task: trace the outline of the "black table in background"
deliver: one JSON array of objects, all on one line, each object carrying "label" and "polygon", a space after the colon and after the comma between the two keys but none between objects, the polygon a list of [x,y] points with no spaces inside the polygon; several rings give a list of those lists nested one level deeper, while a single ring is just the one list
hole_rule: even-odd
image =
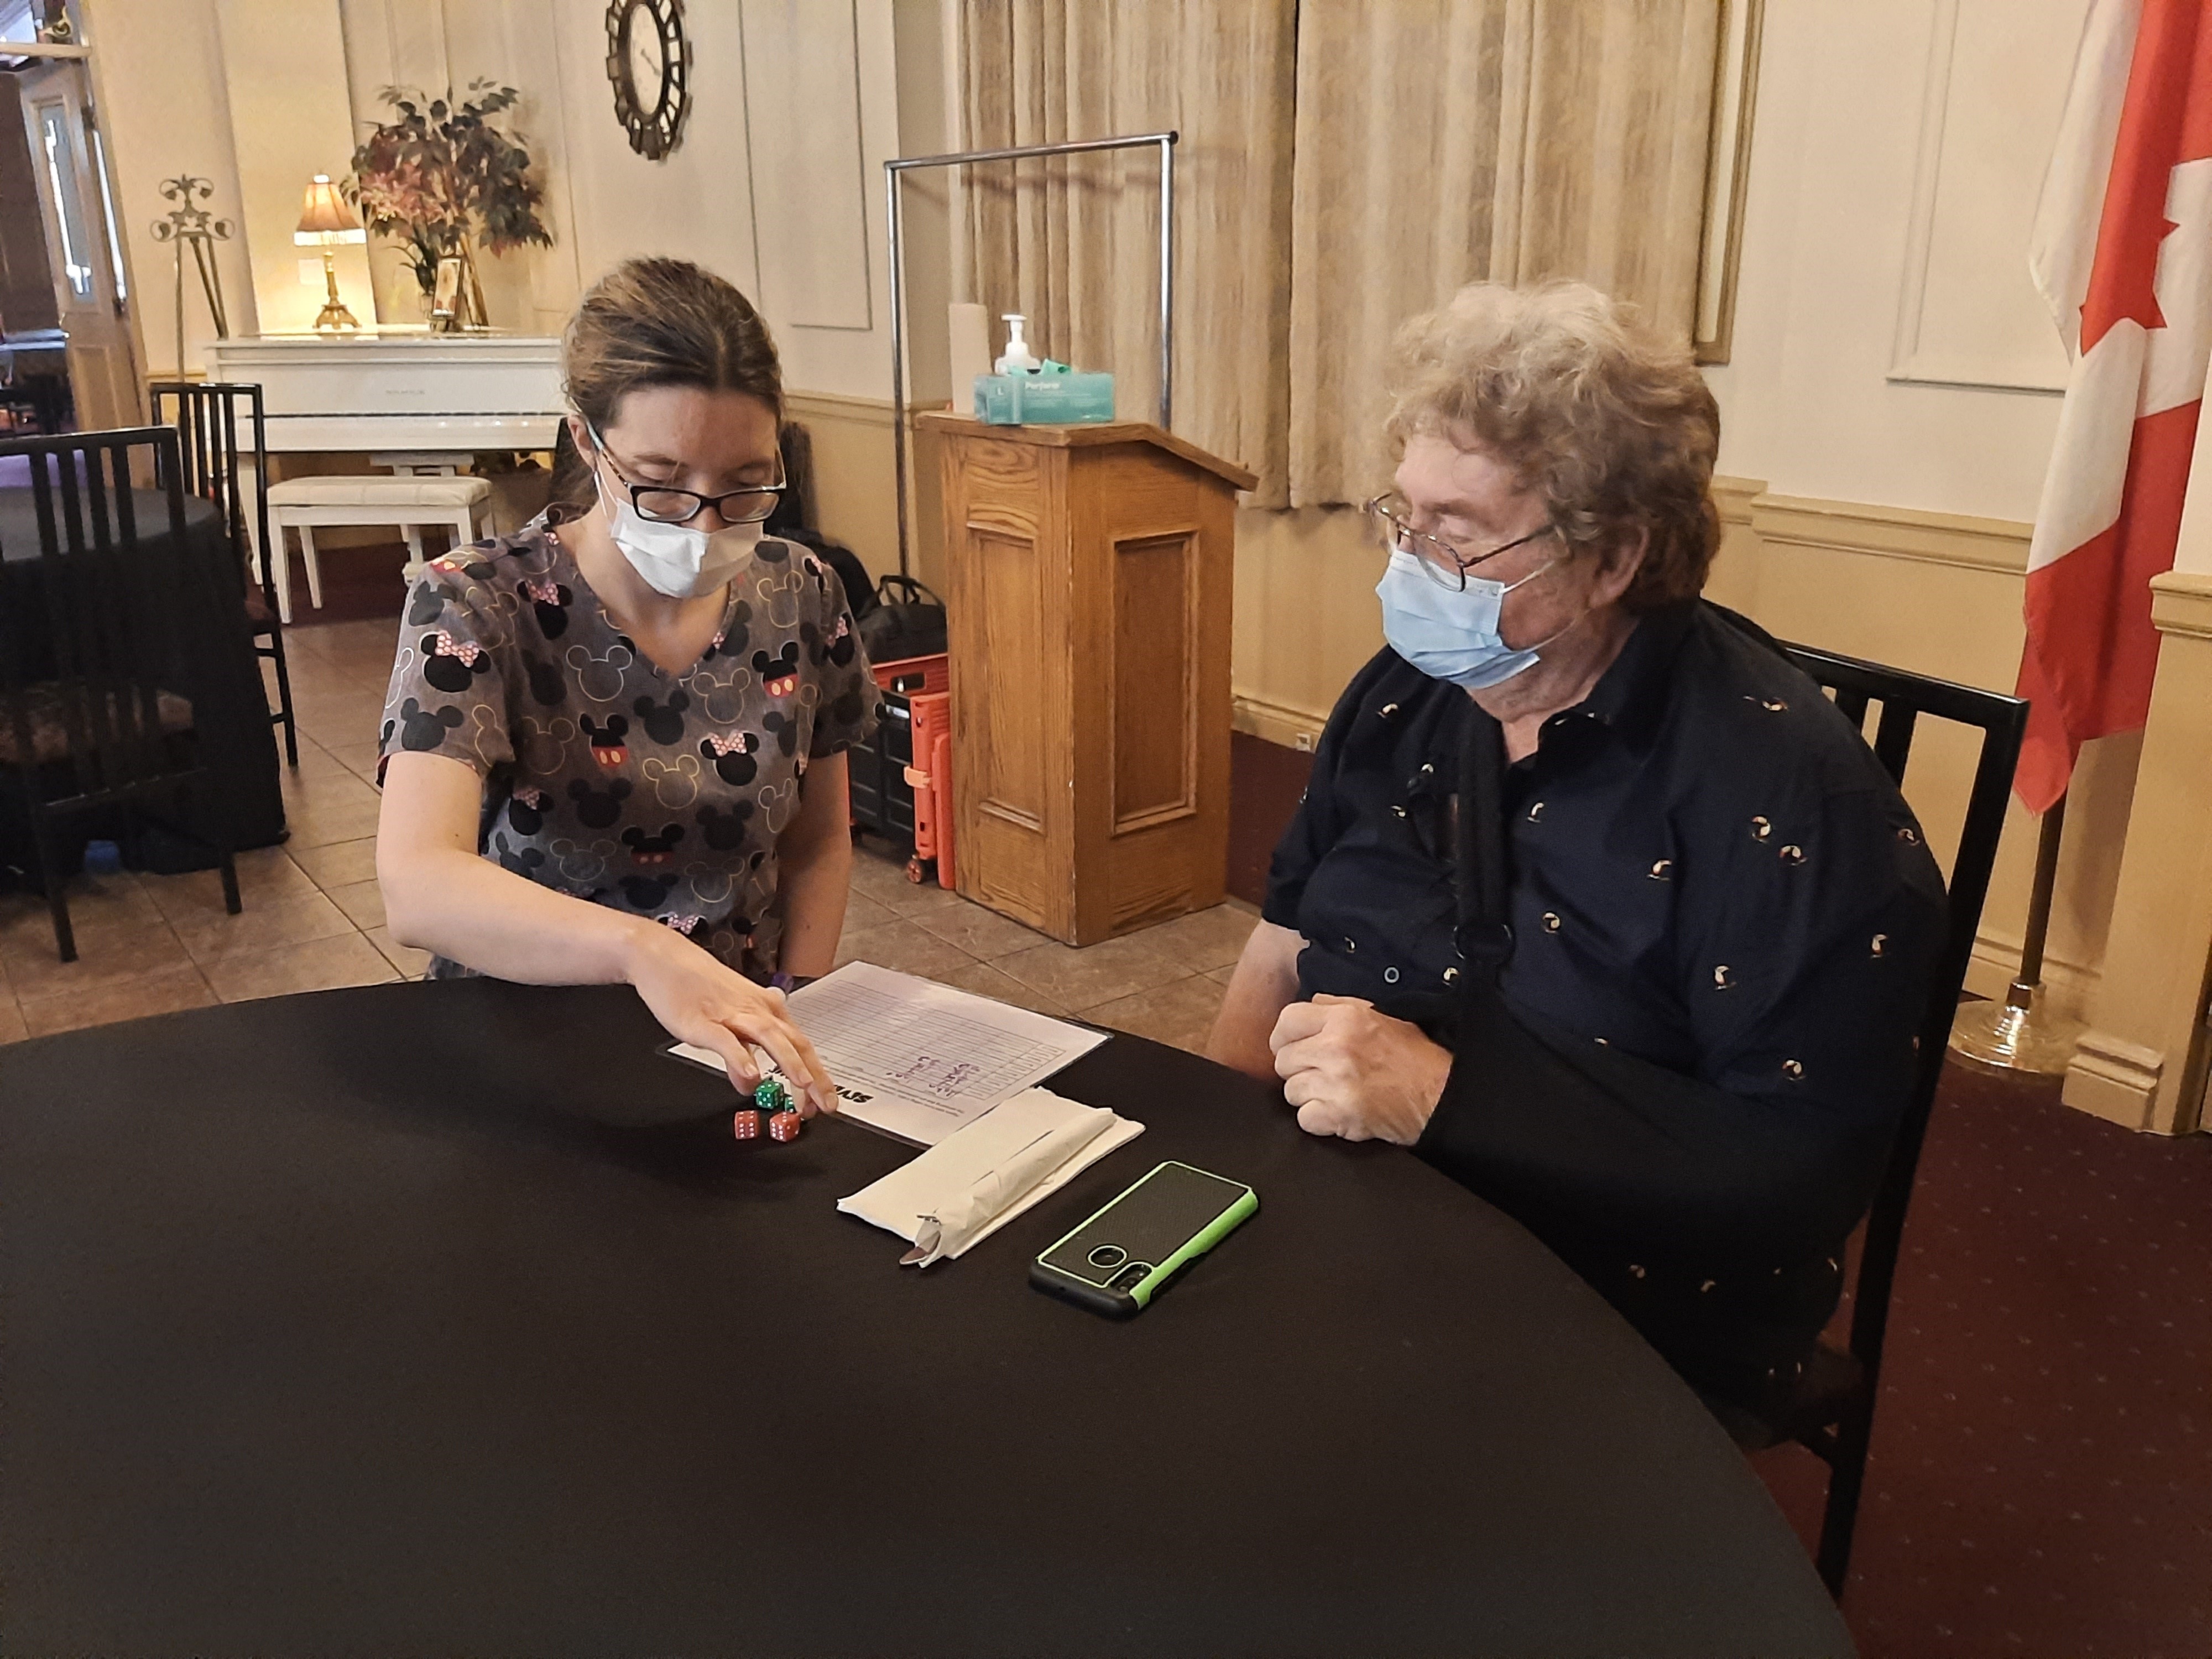
[{"label": "black table in background", "polygon": [[71,402],[67,363],[68,333],[60,328],[25,331],[0,338],[0,383],[19,389],[33,405],[40,432],[48,434],[61,431]]},{"label": "black table in background", "polygon": [[[1182,1053],[1119,1036],[1060,1075],[1054,1087],[1141,1119],[1148,1133],[963,1259],[921,1273],[895,1267],[901,1243],[831,1206],[912,1153],[851,1124],[818,1123],[791,1146],[727,1139],[723,1081],[657,1055],[659,1032],[626,988],[534,989],[479,981],[392,985],[206,1010],[0,1048],[0,1649],[11,1653],[1364,1654],[1802,1656],[1850,1653],[1850,1640],[1790,1529],[1718,1426],[1608,1308],[1516,1225],[1401,1152],[1306,1139],[1260,1086]],[[1113,1324],[1028,1289],[1026,1260],[1141,1171],[1170,1157],[1250,1182],[1261,1211],[1135,1322]],[[696,1107],[712,1127],[623,1129],[589,1121]]]},{"label": "black table in background", "polygon": [[[268,845],[282,840],[285,832],[276,747],[262,678],[243,609],[243,575],[213,504],[196,497],[186,497],[185,557],[206,562],[223,600],[221,615],[180,630],[185,676],[194,690],[196,732],[214,790],[228,816],[234,844],[240,848]],[[33,491],[27,487],[0,489],[0,624],[11,628],[25,662],[37,667],[52,663],[47,616],[39,589],[40,538]],[[133,507],[141,538],[158,556],[170,543],[167,497],[157,491],[133,490]],[[197,834],[204,830],[205,808],[195,802],[182,827]]]}]

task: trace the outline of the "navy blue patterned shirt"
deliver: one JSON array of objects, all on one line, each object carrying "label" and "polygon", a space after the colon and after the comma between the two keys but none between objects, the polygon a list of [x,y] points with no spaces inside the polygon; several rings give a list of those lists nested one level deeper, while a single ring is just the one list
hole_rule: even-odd
[{"label": "navy blue patterned shirt", "polygon": [[[1481,713],[1462,689],[1427,678],[1386,648],[1346,689],[1322,734],[1306,797],[1276,851],[1263,915],[1302,935],[1300,991],[1363,997],[1456,1048],[1452,1079],[1419,1152],[1520,1217],[1600,1285],[1696,1380],[1725,1382],[1729,1366],[1690,1347],[1733,1347],[1763,1372],[1802,1353],[1834,1302],[1842,1239],[1869,1202],[1891,1127],[1905,1100],[1946,909],[1942,878],[1915,818],[1864,740],[1816,685],[1748,623],[1698,600],[1646,614],[1584,702],[1546,720],[1534,753],[1503,769],[1499,790],[1510,948],[1495,971],[1460,954],[1459,774]],[[1701,1328],[1676,1341],[1683,1308],[1653,1311],[1661,1260],[1672,1260]],[[1726,1303],[1741,1316],[1724,1330],[1708,1314]]]},{"label": "navy blue patterned shirt", "polygon": [[[1942,879],[1914,817],[1860,736],[1807,676],[1715,607],[1698,601],[1645,616],[1586,701],[1547,721],[1536,751],[1505,771],[1512,950],[1498,981],[1509,1006],[1729,1091],[1854,1113],[1893,1112],[1911,1067],[1910,1048],[1945,908]],[[1276,850],[1264,915],[1310,942],[1298,961],[1301,987],[1422,1011],[1422,994],[1446,993],[1459,980],[1452,823],[1464,726],[1480,714],[1464,690],[1421,674],[1386,647],[1351,683],[1322,735],[1306,798]]]}]

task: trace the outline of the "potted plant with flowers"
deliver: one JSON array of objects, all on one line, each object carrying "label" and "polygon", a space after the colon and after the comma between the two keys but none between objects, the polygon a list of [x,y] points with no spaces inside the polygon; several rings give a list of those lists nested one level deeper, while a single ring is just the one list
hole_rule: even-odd
[{"label": "potted plant with flowers", "polygon": [[526,147],[499,123],[520,96],[515,88],[481,78],[470,83],[466,100],[431,99],[414,88],[385,87],[380,97],[396,112],[396,119],[375,125],[354,155],[348,189],[370,231],[401,240],[403,258],[423,291],[426,312],[432,310],[441,262],[459,260],[458,291],[437,320],[444,328],[481,327],[489,323],[472,250],[478,246],[495,256],[524,245],[550,246],[553,240],[537,211],[544,198]]}]

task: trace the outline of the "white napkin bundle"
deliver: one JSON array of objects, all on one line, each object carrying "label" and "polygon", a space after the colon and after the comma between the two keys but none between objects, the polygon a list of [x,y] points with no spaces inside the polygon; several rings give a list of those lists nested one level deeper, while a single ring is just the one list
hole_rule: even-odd
[{"label": "white napkin bundle", "polygon": [[1019,1092],[874,1183],[838,1201],[838,1208],[911,1241],[918,1249],[908,1256],[921,1267],[958,1255],[1141,1132],[1143,1126],[1105,1109],[1085,1106],[1038,1087]]}]

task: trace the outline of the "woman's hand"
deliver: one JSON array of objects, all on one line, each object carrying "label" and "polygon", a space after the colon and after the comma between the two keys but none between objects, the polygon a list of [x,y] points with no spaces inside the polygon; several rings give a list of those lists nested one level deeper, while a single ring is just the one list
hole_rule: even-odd
[{"label": "woman's hand", "polygon": [[627,977],[663,1027],[678,1040],[712,1050],[722,1058],[733,1084],[743,1092],[750,1091],[763,1075],[752,1044],[768,1052],[789,1083],[802,1115],[836,1110],[835,1085],[809,1040],[791,1018],[782,991],[758,986],[669,928],[648,922],[641,928],[629,953]]},{"label": "woman's hand", "polygon": [[1383,1016],[1364,1000],[1322,994],[1284,1008],[1269,1039],[1286,1100],[1297,1109],[1297,1123],[1308,1133],[1412,1146],[1419,1139],[1441,1097],[1451,1069],[1454,1056],[1411,1024]]}]

